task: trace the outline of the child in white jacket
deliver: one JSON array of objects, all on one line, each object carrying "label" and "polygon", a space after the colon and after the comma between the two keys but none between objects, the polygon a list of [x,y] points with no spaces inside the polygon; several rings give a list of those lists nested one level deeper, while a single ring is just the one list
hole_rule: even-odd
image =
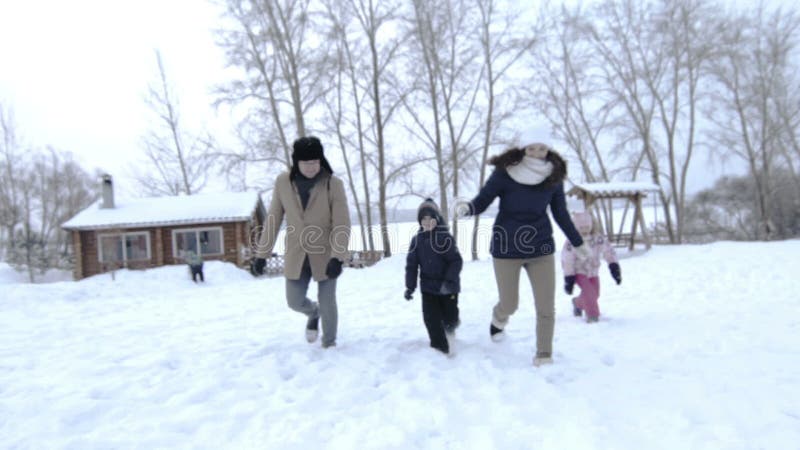
[{"label": "child in white jacket", "polygon": [[581,289],[581,294],[572,299],[574,316],[580,316],[585,310],[587,323],[597,322],[600,315],[598,301],[600,290],[600,284],[598,275],[601,255],[608,262],[611,275],[618,285],[621,283],[621,270],[614,250],[606,238],[595,225],[592,215],[588,212],[574,212],[572,216],[572,221],[591,251],[589,258],[581,258],[569,241],[565,242],[562,254],[562,266],[565,277],[565,290],[570,296],[576,283]]}]

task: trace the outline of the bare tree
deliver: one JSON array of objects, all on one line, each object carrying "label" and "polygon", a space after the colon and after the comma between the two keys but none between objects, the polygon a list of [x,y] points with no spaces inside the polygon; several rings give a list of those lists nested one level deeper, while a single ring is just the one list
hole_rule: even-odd
[{"label": "bare tree", "polygon": [[16,269],[27,272],[29,281],[34,282],[36,274],[54,267],[67,268],[70,248],[66,233],[60,229],[61,224],[87,206],[95,199],[92,191],[93,179],[74,160],[70,154],[49,148],[45,151],[23,148],[17,137],[17,129],[10,109],[0,103],[0,131],[2,135],[0,150],[0,228],[0,242],[4,251],[4,256]]},{"label": "bare tree", "polygon": [[[584,178],[587,182],[610,181],[609,152],[605,151],[601,141],[611,130],[612,122],[610,118],[614,103],[603,101],[603,74],[594,63],[595,54],[586,35],[582,32],[586,18],[580,6],[571,10],[562,5],[558,12],[547,15],[556,18],[548,28],[550,32],[536,49],[536,77],[538,89],[531,89],[530,97],[538,99],[537,103],[550,125],[553,134],[565,143],[580,163]],[[614,226],[611,201],[600,201],[606,231],[612,234]]]},{"label": "bare tree", "polygon": [[26,272],[30,283],[35,282],[35,276],[38,263],[42,259],[42,255],[45,246],[41,236],[36,234],[34,223],[37,207],[35,200],[37,193],[37,172],[28,164],[24,165],[20,164],[17,168],[23,171],[18,173],[16,179],[18,190],[18,195],[20,214],[20,225],[14,229],[10,241],[10,252],[8,262],[17,270]]},{"label": "bare tree", "polygon": [[580,32],[581,10],[570,11],[563,5],[551,30],[551,35],[538,46],[536,57],[538,72],[536,80],[544,88],[532,91],[533,96],[538,91],[538,104],[550,124],[555,136],[567,143],[568,147],[573,150],[582,168],[584,176],[589,182],[609,180],[609,171],[604,160],[599,139],[609,123],[609,109],[607,104],[600,102],[595,106],[591,100],[601,94],[596,72],[591,65],[592,52]]},{"label": "bare tree", "polygon": [[657,139],[654,123],[657,119],[658,105],[649,86],[661,85],[667,71],[665,50],[653,42],[650,30],[653,5],[632,0],[606,0],[595,7],[593,16],[584,25],[599,59],[597,65],[602,71],[604,92],[615,111],[616,128],[623,139],[618,145],[620,152],[629,147],[644,157],[652,182],[660,187],[659,193],[665,217],[665,227],[671,243],[678,242],[674,231],[672,205],[673,197],[671,191],[663,187],[662,180],[669,177],[662,169],[665,151]]},{"label": "bare tree", "polygon": [[[370,231],[369,244],[367,237],[371,227],[365,227],[365,220],[348,154],[351,146],[356,149],[363,160],[365,150],[363,146],[362,125],[362,101],[364,89],[357,81],[359,77],[353,62],[354,56],[350,46],[357,45],[350,42],[348,36],[348,26],[351,20],[347,6],[337,1],[327,1],[325,5],[331,25],[330,36],[336,43],[335,89],[330,91],[330,98],[326,98],[325,104],[332,123],[332,132],[337,138],[345,164],[348,183],[354,202],[361,232],[362,248],[370,251],[374,250],[374,244]],[[354,116],[355,120],[347,120],[346,104],[355,110]],[[365,196],[369,197],[369,190],[365,182],[364,189]],[[370,206],[368,199],[365,205],[369,215]],[[362,167],[364,178],[366,181],[366,167]],[[371,218],[367,216],[367,221],[371,222]],[[361,53],[360,49],[355,52]]]},{"label": "bare tree", "polygon": [[411,56],[410,60],[421,60],[422,64],[417,72],[417,79],[415,88],[426,97],[425,103],[432,117],[428,123],[424,123],[422,115],[414,109],[419,106],[408,98],[404,105],[409,112],[414,125],[405,129],[415,134],[421,141],[430,146],[435,156],[436,168],[440,198],[439,204],[443,210],[447,211],[447,187],[445,165],[446,160],[443,150],[443,133],[441,127],[441,104],[437,74],[440,70],[439,66],[439,59],[436,50],[443,45],[444,30],[434,27],[440,25],[441,20],[434,20],[438,9],[436,3],[416,0],[413,3],[412,32],[416,37],[419,58]]},{"label": "bare tree", "polygon": [[8,251],[7,243],[13,240],[16,228],[21,220],[21,211],[19,195],[18,168],[23,154],[16,132],[16,125],[11,108],[0,103],[0,132],[2,136],[0,151],[0,199],[0,244],[4,244],[0,248]]},{"label": "bare tree", "polygon": [[[486,106],[482,119],[484,123],[482,138],[478,187],[482,187],[485,182],[488,162],[488,152],[496,142],[496,134],[502,121],[511,116],[513,109],[501,90],[500,86],[508,77],[509,70],[520,63],[521,56],[532,48],[536,42],[536,30],[530,33],[521,33],[516,25],[521,21],[519,11],[511,9],[499,14],[496,0],[474,0],[480,14],[479,29],[480,46],[484,72],[483,77],[482,93],[485,98]],[[472,260],[478,260],[477,250],[480,216],[475,214],[471,245]],[[508,88],[507,92],[514,91]]]},{"label": "bare tree", "polygon": [[58,211],[52,215],[52,222],[51,227],[55,229],[55,241],[49,240],[58,253],[61,265],[70,255],[72,242],[69,235],[59,228],[62,224],[93,203],[98,197],[97,186],[102,174],[98,169],[92,173],[83,168],[70,152],[51,150],[51,158],[54,167],[49,171],[53,174],[53,179],[49,183],[47,196],[59,205]]},{"label": "bare tree", "polygon": [[[800,191],[800,75],[800,67],[793,65],[793,69],[776,75],[784,79],[779,82],[777,87],[780,91],[772,99],[781,126],[780,128],[778,148],[791,178],[795,191]],[[800,212],[800,196],[793,196],[794,209]],[[792,59],[796,61],[797,57]]]},{"label": "bare tree", "polygon": [[785,120],[776,109],[774,99],[788,91],[786,83],[792,79],[797,70],[793,56],[797,57],[799,20],[795,12],[788,12],[778,9],[770,14],[760,5],[756,11],[748,11],[723,28],[725,49],[722,62],[715,70],[716,78],[723,90],[716,98],[715,114],[711,117],[717,126],[715,138],[720,147],[746,162],[755,183],[755,201],[758,213],[756,235],[758,239],[772,239],[776,232],[773,217],[772,192],[774,188],[772,174],[783,143],[780,137],[797,131],[785,129]]},{"label": "bare tree", "polygon": [[[430,117],[426,119],[418,110],[418,104],[405,103],[413,125],[406,128],[434,154],[439,185],[440,203],[444,218],[448,221],[448,188],[453,199],[459,196],[460,177],[474,157],[483,148],[480,142],[483,129],[477,99],[483,85],[484,70],[482,66],[480,41],[474,37],[480,35],[472,3],[465,0],[452,0],[430,1],[415,0],[413,14],[410,20],[415,44],[410,50],[413,59],[422,61],[418,75],[419,100],[429,109]],[[453,234],[457,239],[458,221],[453,217]]]},{"label": "bare tree", "polygon": [[159,72],[158,81],[150,86],[145,100],[151,110],[157,115],[158,119],[154,129],[150,130],[143,140],[146,163],[145,167],[136,177],[141,186],[151,195],[177,195],[181,193],[191,195],[201,190],[207,182],[209,169],[215,163],[212,153],[213,143],[210,136],[192,137],[184,128],[180,119],[178,99],[168,80],[160,52],[156,50],[155,54]]},{"label": "bare tree", "polygon": [[647,85],[657,105],[658,115],[666,141],[667,175],[676,218],[675,241],[681,244],[683,236],[684,211],[687,197],[686,186],[690,164],[694,156],[698,125],[698,109],[701,98],[700,83],[703,75],[708,73],[713,56],[715,42],[707,37],[708,30],[718,28],[717,22],[708,18],[715,18],[715,6],[704,0],[660,0],[656,10],[653,30],[650,39],[663,49],[665,71],[661,80],[650,77],[646,78]]},{"label": "bare tree", "polygon": [[[687,210],[687,240],[694,242],[705,242],[717,239],[736,240],[749,240],[758,239],[759,210],[753,200],[756,196],[755,178],[748,174],[737,176],[723,176],[713,186],[698,193],[691,199],[690,206]],[[800,210],[796,206],[795,200],[800,194],[798,187],[787,180],[790,176],[787,170],[778,167],[772,173],[776,188],[772,192],[773,217],[776,227],[776,238],[792,238],[800,235]]]},{"label": "bare tree", "polygon": [[229,170],[252,163],[269,163],[263,167],[269,172],[275,163],[281,163],[287,169],[291,164],[291,144],[296,137],[305,136],[309,133],[305,117],[324,95],[329,63],[327,41],[314,34],[313,13],[310,0],[226,0],[225,18],[233,25],[218,32],[219,45],[224,49],[229,65],[241,69],[242,76],[217,90],[217,105],[225,104],[246,109],[245,119],[241,122],[239,134],[246,146],[243,152],[220,152]]},{"label": "bare tree", "polygon": [[[389,162],[387,158],[386,131],[391,118],[405,96],[402,86],[394,76],[391,70],[396,62],[398,49],[403,41],[399,36],[379,38],[379,34],[395,19],[396,3],[387,1],[379,2],[373,0],[349,0],[349,4],[363,35],[366,39],[368,60],[365,65],[368,84],[367,95],[370,105],[371,122],[368,129],[363,129],[364,135],[372,137],[377,157],[377,172],[379,188],[378,202],[381,235],[384,257],[392,256],[391,242],[388,231],[387,198],[389,183]],[[362,176],[364,176],[365,192],[369,190],[367,186],[366,173],[367,154],[362,150]],[[386,101],[392,92],[396,93],[390,100]],[[368,209],[367,216],[371,214]]]},{"label": "bare tree", "polygon": [[9,241],[8,260],[15,269],[26,272],[30,282],[34,282],[37,274],[42,274],[52,268],[69,268],[69,242],[67,233],[60,228],[65,221],[89,205],[95,197],[92,192],[93,178],[76,164],[70,154],[50,148],[44,151],[33,151],[16,161],[16,178],[20,217]]},{"label": "bare tree", "polygon": [[[779,148],[789,171],[796,188],[800,188],[800,155],[800,82],[788,80],[781,84],[785,86],[786,90],[785,94],[780,94],[773,99],[780,122],[782,126],[781,141]],[[797,198],[798,204],[800,206],[800,198]]]}]

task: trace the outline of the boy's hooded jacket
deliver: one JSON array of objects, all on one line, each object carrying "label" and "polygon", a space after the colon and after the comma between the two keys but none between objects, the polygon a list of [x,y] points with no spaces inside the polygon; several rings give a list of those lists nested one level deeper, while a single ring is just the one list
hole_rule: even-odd
[{"label": "boy's hooded jacket", "polygon": [[420,280],[420,292],[437,295],[456,294],[460,292],[460,272],[462,268],[463,261],[453,238],[445,225],[438,225],[433,231],[420,231],[412,239],[407,257],[406,268],[406,288],[412,291],[416,289],[418,272]]},{"label": "boy's hooded jacket", "polygon": [[460,272],[462,268],[463,261],[453,237],[450,233],[439,212],[438,207],[432,199],[426,199],[418,209],[418,223],[426,215],[436,219],[438,223],[432,231],[424,231],[421,227],[417,234],[412,238],[407,258],[406,269],[406,288],[414,292],[417,286],[417,277],[419,272],[421,292],[436,295],[445,295],[456,294],[460,292]]}]

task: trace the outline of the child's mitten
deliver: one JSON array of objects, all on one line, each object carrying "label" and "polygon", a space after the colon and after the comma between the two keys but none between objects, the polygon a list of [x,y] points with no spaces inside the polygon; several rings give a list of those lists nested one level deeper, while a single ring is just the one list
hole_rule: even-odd
[{"label": "child's mitten", "polygon": [[621,284],[621,271],[620,267],[618,263],[614,262],[614,263],[609,264],[609,269],[612,277],[615,281],[617,285]]},{"label": "child's mitten", "polygon": [[576,279],[575,275],[564,276],[565,284],[565,292],[570,295],[572,294],[574,287],[574,286]]},{"label": "child's mitten", "polygon": [[413,290],[407,289],[406,289],[404,294],[404,298],[407,300],[412,300],[413,296]]}]

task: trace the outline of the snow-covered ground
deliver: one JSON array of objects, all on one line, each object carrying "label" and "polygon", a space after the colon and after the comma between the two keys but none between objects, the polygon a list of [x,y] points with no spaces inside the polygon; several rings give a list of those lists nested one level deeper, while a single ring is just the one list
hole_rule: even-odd
[{"label": "snow-covered ground", "polygon": [[[16,283],[24,283],[29,282],[28,274],[27,271],[18,271],[8,264],[4,262],[0,261],[0,285]],[[72,272],[64,270],[52,269],[43,274],[36,272],[34,275],[34,281],[37,283],[48,283],[72,280]]]},{"label": "snow-covered ground", "polygon": [[338,347],[326,350],[303,339],[304,318],[285,307],[283,278],[256,279],[226,263],[206,263],[207,284],[193,285],[184,266],[117,273],[115,282],[106,274],[82,281],[31,285],[7,281],[0,288],[0,449],[210,448],[301,449],[315,448],[636,449],[786,449],[800,446],[800,307],[797,276],[800,241],[764,243],[719,243],[701,246],[662,247],[622,260],[623,284],[618,286],[602,271],[601,322],[589,325],[572,316],[568,296],[559,290],[553,366],[533,368],[534,314],[529,285],[523,281],[521,306],[507,328],[508,339],[497,344],[489,339],[488,326],[496,292],[490,259],[467,263],[462,274],[461,324],[453,359],[430,349],[421,316],[419,295],[410,303],[402,299],[404,255],[399,254],[366,270],[347,270],[340,280],[338,294],[340,321]]}]

